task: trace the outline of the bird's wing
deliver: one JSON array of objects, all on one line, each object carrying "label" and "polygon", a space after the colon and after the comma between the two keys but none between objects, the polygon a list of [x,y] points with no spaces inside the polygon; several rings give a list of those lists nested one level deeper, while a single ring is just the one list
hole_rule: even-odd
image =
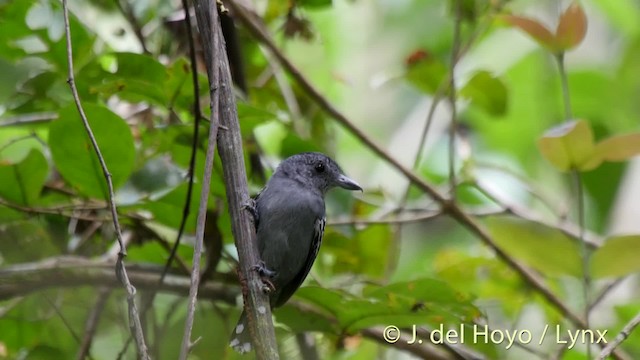
[{"label": "bird's wing", "polygon": [[319,251],[323,237],[326,220],[324,216],[321,218],[317,218],[314,224],[314,229],[313,231],[311,245],[302,269],[300,271],[295,277],[295,278],[285,285],[280,294],[275,305],[273,306],[278,307],[284,304],[302,284],[310,271]]}]

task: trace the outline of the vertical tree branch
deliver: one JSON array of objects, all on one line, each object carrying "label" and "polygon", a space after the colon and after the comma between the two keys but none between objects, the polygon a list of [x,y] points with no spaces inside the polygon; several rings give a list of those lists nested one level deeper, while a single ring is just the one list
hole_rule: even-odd
[{"label": "vertical tree branch", "polygon": [[68,67],[68,77],[67,82],[70,86],[74,101],[93,148],[97,156],[108,187],[108,205],[111,213],[119,247],[118,257],[115,270],[116,276],[122,284],[127,293],[127,297],[130,327],[136,341],[139,357],[144,360],[149,359],[148,352],[143,333],[139,315],[135,301],[135,296],[136,290],[129,280],[124,263],[123,259],[126,255],[126,248],[123,239],[115,202],[114,190],[110,173],[101,152],[82,106],[75,82],[73,64],[73,57],[70,27],[67,0],[63,0],[63,14],[65,30],[66,47]]},{"label": "vertical tree branch", "polygon": [[218,85],[220,76],[219,65],[220,59],[225,57],[224,51],[220,51],[221,34],[218,30],[216,3],[210,0],[208,6],[200,8],[198,2],[196,6],[196,13],[208,11],[213,14],[213,21],[209,22],[207,28],[211,36],[208,41],[212,46],[206,59],[210,88],[210,102],[211,114],[209,135],[201,193],[197,218],[196,235],[191,276],[191,284],[188,301],[188,309],[180,354],[180,360],[186,360],[191,347],[191,333],[194,319],[195,309],[200,278],[200,263],[202,251],[210,186],[217,141],[220,112],[219,104],[220,98]]},{"label": "vertical tree branch", "polygon": [[[218,137],[218,150],[222,162],[227,199],[232,223],[232,229],[238,253],[245,305],[256,355],[258,359],[279,359],[268,296],[262,292],[262,281],[252,267],[258,263],[260,259],[257,247],[255,228],[250,213],[244,208],[250,202],[242,145],[242,141],[229,64],[226,56],[216,9],[209,6],[215,2],[204,0],[194,0],[198,26],[202,40],[206,62],[210,65],[214,53],[219,55],[220,68],[207,69],[209,76],[209,82],[212,92],[217,87],[219,96],[220,126],[222,130]],[[219,40],[215,48],[212,40],[215,31]],[[219,72],[219,83],[213,82],[214,72]]]},{"label": "vertical tree branch", "polygon": [[[591,308],[590,301],[591,279],[590,270],[590,251],[585,240],[585,227],[584,190],[580,172],[574,168],[571,172],[571,176],[574,181],[574,185],[576,200],[576,213],[579,230],[580,254],[582,262],[582,293],[584,305],[583,314],[586,329],[590,328],[590,312]],[[564,52],[560,52],[554,56],[557,63],[561,84],[561,91],[563,96],[565,121],[570,121],[573,117],[567,74],[564,64]],[[591,358],[591,344],[587,342],[586,347],[587,358]]]}]

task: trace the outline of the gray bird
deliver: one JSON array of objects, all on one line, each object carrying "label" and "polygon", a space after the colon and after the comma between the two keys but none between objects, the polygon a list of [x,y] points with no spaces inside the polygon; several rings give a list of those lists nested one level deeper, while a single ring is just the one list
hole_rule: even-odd
[{"label": "gray bird", "polygon": [[[350,190],[362,190],[358,183],[344,175],[342,171],[335,161],[321,153],[310,152],[295,155],[286,159],[280,164],[271,178],[256,199],[254,215],[256,222],[258,249],[263,263],[256,266],[268,285],[273,288],[269,295],[272,309],[286,303],[303,282],[308,274],[315,260],[322,241],[325,223],[325,209],[324,196],[332,187],[340,187]],[[251,340],[245,311],[243,312],[231,336],[230,346],[241,353],[245,353],[251,351]]]}]

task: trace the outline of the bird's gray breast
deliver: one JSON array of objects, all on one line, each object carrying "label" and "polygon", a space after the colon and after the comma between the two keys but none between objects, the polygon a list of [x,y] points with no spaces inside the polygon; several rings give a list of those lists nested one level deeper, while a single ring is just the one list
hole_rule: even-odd
[{"label": "bird's gray breast", "polygon": [[272,179],[258,198],[256,207],[260,219],[257,232],[259,250],[262,258],[267,268],[277,273],[273,281],[276,289],[284,287],[297,277],[306,268],[310,252],[318,252],[311,248],[319,246],[314,239],[318,220],[324,218],[325,209],[322,195],[301,186],[297,182],[285,179]]}]

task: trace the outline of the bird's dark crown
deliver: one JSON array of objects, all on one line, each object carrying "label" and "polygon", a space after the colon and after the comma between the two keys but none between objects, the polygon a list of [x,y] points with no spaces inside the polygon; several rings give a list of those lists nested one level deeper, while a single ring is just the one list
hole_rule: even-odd
[{"label": "bird's dark crown", "polygon": [[337,163],[332,159],[324,154],[316,152],[306,152],[291,156],[283,161],[278,167],[274,176],[283,176],[298,182],[305,187],[320,191],[323,194],[333,187],[339,186],[348,189],[355,190],[360,188],[356,183],[345,176]]}]

